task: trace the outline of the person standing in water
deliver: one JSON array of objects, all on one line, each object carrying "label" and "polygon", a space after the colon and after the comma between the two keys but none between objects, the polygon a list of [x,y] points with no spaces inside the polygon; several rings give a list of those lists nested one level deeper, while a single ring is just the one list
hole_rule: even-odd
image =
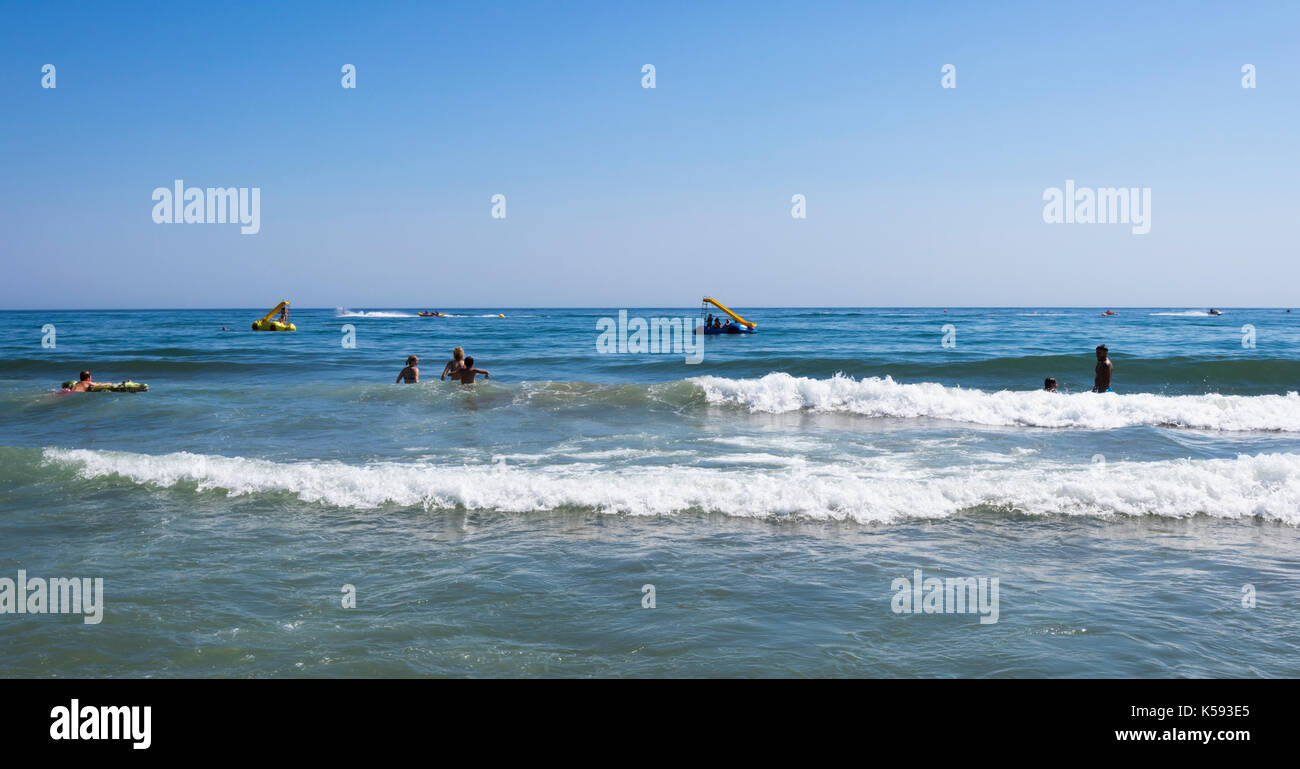
[{"label": "person standing in water", "polygon": [[1043,389],[1048,392],[1057,392],[1058,385],[1056,379],[1052,377],[1047,377],[1045,380]]},{"label": "person standing in water", "polygon": [[419,383],[418,356],[412,355],[407,358],[405,368],[403,368],[396,379],[395,383]]},{"label": "person standing in water", "polygon": [[453,359],[446,364],[440,378],[445,381],[448,376],[452,376],[454,382],[458,379],[459,372],[465,368],[464,351],[462,347],[455,347],[453,350]]},{"label": "person standing in water", "polygon": [[454,377],[458,378],[461,384],[474,384],[477,374],[482,374],[487,379],[491,377],[488,371],[474,368],[474,357],[465,357],[463,368],[457,371]]},{"label": "person standing in water", "polygon": [[1108,356],[1108,348],[1103,344],[1096,347],[1096,357],[1098,362],[1095,369],[1095,375],[1093,393],[1111,392],[1111,383],[1113,371],[1113,366]]}]

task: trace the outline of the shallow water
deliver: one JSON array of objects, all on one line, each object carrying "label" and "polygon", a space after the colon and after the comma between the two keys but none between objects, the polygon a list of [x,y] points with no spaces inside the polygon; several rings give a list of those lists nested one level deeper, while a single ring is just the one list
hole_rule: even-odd
[{"label": "shallow water", "polygon": [[[257,311],[5,312],[0,324],[0,575],[104,577],[106,607],[101,625],[66,616],[0,614],[4,675],[578,675],[1297,676],[1300,502],[1299,315],[1276,310],[1125,309],[1110,319],[1093,310],[740,310],[760,327],[756,336],[707,338],[699,365],[680,355],[597,354],[597,320],[618,310],[468,309],[447,318],[413,318],[415,310],[295,310],[296,334],[246,332]],[[896,614],[894,579],[922,576],[998,578],[998,621],[982,625],[979,613]],[[149,394],[68,396],[50,392],[83,367],[102,381],[148,381]],[[469,388],[435,381],[450,347],[461,344],[493,378]],[[1096,343],[1110,345],[1117,394],[1089,394]],[[421,355],[422,385],[391,385],[407,354]],[[640,317],[695,317],[693,309],[628,311]],[[356,586],[357,609],[340,607],[342,585]],[[1058,378],[1063,394],[1036,391],[1046,375]],[[41,347],[43,324],[55,325],[56,348]],[[655,609],[642,608],[642,585],[654,585]],[[355,330],[356,348],[342,346],[347,323]],[[957,346],[941,345],[950,323]],[[1257,346],[1241,345],[1247,323]]]}]

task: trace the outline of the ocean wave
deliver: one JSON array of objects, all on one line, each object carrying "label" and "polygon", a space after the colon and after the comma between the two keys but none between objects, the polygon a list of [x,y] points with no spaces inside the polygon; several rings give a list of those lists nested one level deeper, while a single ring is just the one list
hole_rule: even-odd
[{"label": "ocean wave", "polygon": [[900,418],[927,418],[996,426],[1108,429],[1136,426],[1161,426],[1226,431],[1300,432],[1300,394],[1244,396],[1210,394],[1198,395],[1051,393],[1038,390],[985,392],[930,383],[902,384],[888,377],[856,379],[840,375],[825,379],[798,378],[784,373],[772,373],[757,379],[730,379],[706,376],[688,380],[700,387],[709,403],[745,407],[754,412],[779,413],[801,410],[850,413],[873,417]]},{"label": "ocean wave", "polygon": [[141,485],[230,495],[291,494],[302,501],[352,509],[375,509],[390,505],[446,509],[475,509],[519,513],[575,509],[635,515],[667,515],[702,511],[744,517],[794,517],[880,523],[920,518],[936,519],[989,509],[1039,515],[1131,516],[1256,518],[1300,525],[1300,454],[1263,454],[1236,458],[1071,464],[1027,460],[1020,464],[923,469],[889,458],[852,465],[735,469],[678,465],[611,469],[565,466],[534,468],[387,462],[357,465],[328,462],[275,463],[242,458],[178,453],[159,455],[53,448],[42,451],[43,463],[71,470],[88,481],[118,478]]},{"label": "ocean wave", "polygon": [[1152,316],[1183,317],[1218,317],[1204,310],[1185,310],[1187,311],[1169,312],[1162,312],[1148,313]]}]

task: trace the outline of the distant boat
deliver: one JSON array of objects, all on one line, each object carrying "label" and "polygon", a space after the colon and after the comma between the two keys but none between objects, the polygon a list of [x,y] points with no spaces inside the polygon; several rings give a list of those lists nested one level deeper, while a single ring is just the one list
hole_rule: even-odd
[{"label": "distant boat", "polygon": [[704,314],[704,307],[706,303],[714,306],[732,318],[735,322],[729,321],[725,326],[715,327],[706,324],[702,329],[698,329],[697,333],[701,332],[706,335],[731,334],[755,334],[757,324],[746,320],[713,298],[705,297],[702,300],[702,307],[701,314]]},{"label": "distant boat", "polygon": [[1208,314],[1212,316],[1217,316],[1222,315],[1221,311],[1212,308],[1208,310]]},{"label": "distant boat", "polygon": [[417,316],[424,317],[446,317],[446,315],[442,313],[436,312],[419,312]]}]

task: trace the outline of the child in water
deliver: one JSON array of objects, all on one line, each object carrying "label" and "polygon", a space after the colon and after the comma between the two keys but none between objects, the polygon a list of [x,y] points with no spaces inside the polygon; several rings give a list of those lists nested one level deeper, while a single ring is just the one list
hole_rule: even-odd
[{"label": "child in water", "polygon": [[403,382],[408,383],[419,383],[418,356],[412,355],[406,359],[406,367],[401,370],[395,383]]},{"label": "child in water", "polygon": [[446,364],[440,378],[445,381],[448,375],[452,376],[454,382],[458,377],[460,372],[465,368],[464,351],[462,347],[457,347],[453,349],[453,359]]},{"label": "child in water", "polygon": [[458,377],[461,384],[474,384],[477,374],[482,374],[487,379],[491,377],[488,371],[474,368],[474,361],[473,357],[465,357],[463,367],[454,375]]}]

